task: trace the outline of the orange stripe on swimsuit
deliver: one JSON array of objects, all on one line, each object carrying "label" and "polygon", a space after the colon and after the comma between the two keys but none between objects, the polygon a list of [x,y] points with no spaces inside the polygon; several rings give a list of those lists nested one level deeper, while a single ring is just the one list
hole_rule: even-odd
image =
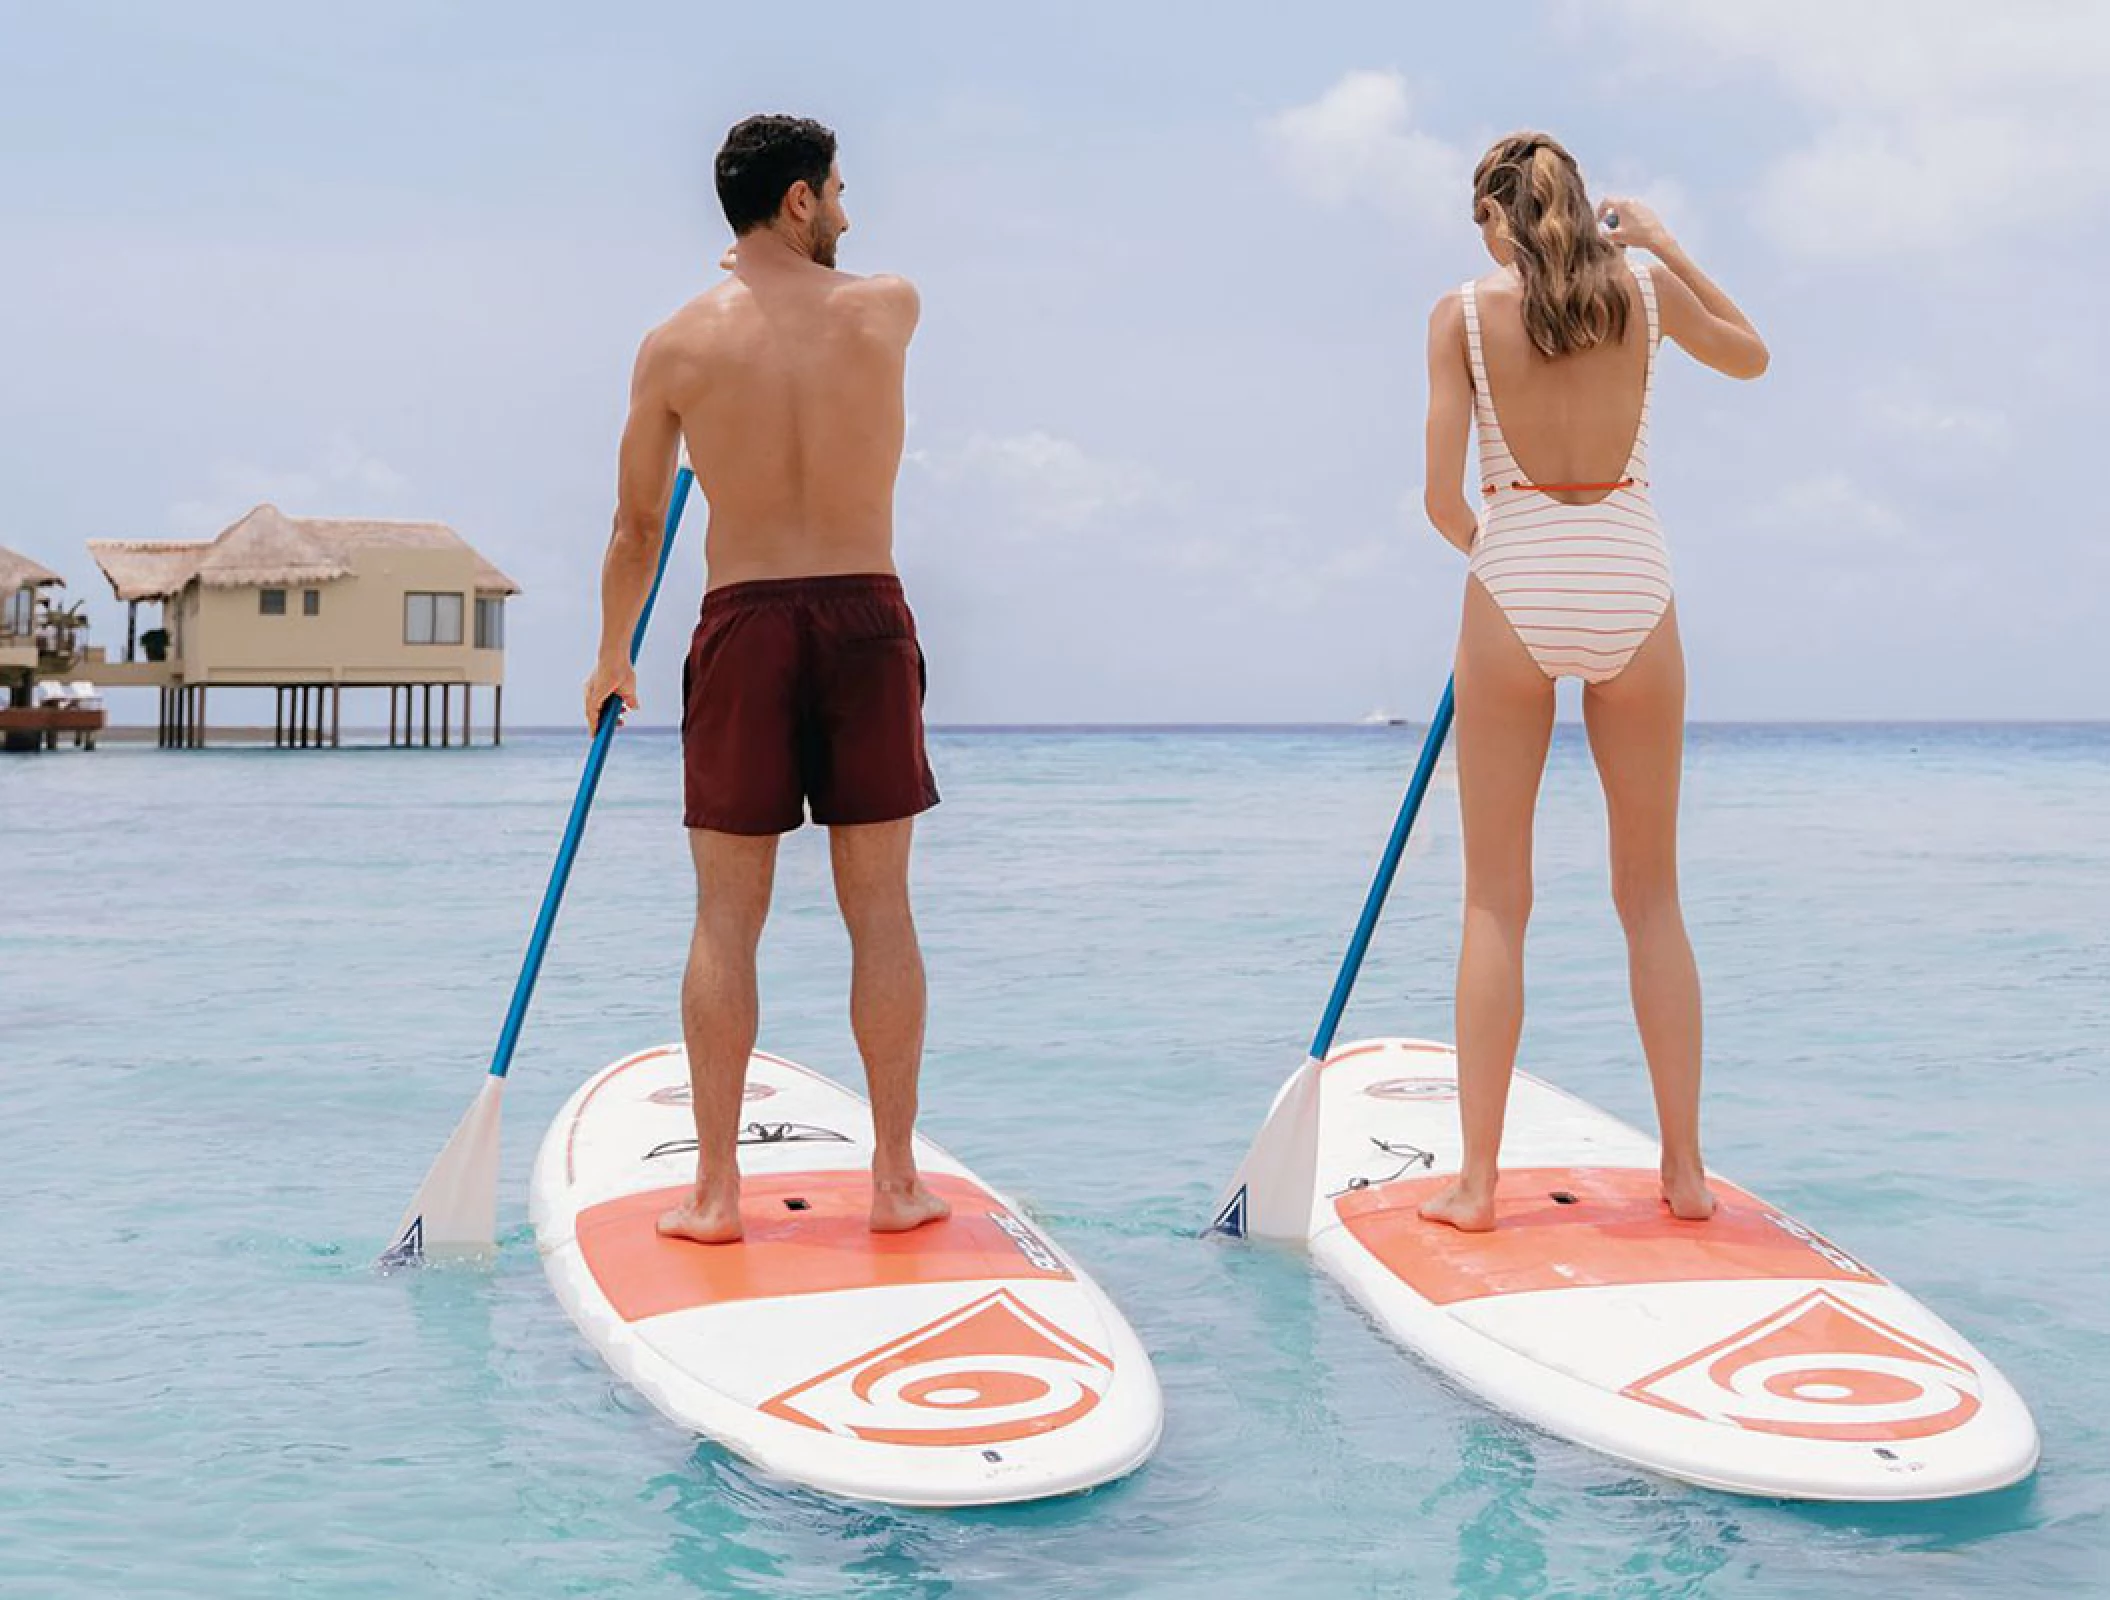
[{"label": "orange stripe on swimsuit", "polygon": [[[1485,366],[1474,284],[1468,281],[1462,290],[1485,509],[1469,562],[1469,575],[1483,585],[1545,675],[1603,682],[1619,674],[1652,632],[1669,606],[1673,588],[1665,543],[1648,488],[1646,448],[1660,328],[1652,277],[1639,269],[1635,275],[1646,315],[1647,349],[1642,408],[1627,466],[1618,481],[1602,484],[1533,484],[1524,478],[1503,434]],[[1550,492],[1603,492],[1601,500],[1573,505],[1542,498]]]}]

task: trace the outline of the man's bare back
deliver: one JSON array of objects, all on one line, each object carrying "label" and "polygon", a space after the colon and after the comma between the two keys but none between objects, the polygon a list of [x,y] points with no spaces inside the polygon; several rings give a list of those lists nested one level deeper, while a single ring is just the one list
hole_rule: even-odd
[{"label": "man's bare back", "polygon": [[689,303],[652,336],[650,361],[662,368],[668,407],[677,416],[710,513],[706,552],[711,587],[756,579],[892,572],[892,499],[903,445],[905,357],[918,312],[915,289],[902,278],[859,278],[798,257],[767,233],[742,241],[733,277]]}]

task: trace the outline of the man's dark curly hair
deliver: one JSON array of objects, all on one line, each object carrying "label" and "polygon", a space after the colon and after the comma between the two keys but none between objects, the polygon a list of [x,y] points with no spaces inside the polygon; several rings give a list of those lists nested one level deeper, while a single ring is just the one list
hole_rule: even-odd
[{"label": "man's dark curly hair", "polygon": [[729,131],[715,161],[716,188],[725,213],[736,235],[743,235],[775,219],[792,184],[804,179],[817,195],[823,187],[835,159],[837,143],[834,131],[813,120],[779,115],[755,115],[740,122]]}]

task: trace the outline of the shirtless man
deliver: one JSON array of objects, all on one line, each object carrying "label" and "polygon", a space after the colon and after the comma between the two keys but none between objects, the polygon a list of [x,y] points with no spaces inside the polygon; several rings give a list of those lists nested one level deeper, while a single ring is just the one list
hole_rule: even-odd
[{"label": "shirtless man", "polygon": [[892,557],[892,497],[904,440],[904,369],[920,306],[914,286],[899,277],[860,278],[835,270],[837,239],[848,230],[833,132],[809,120],[757,115],[732,128],[716,160],[716,187],[735,236],[731,277],[682,308],[642,342],[620,452],[618,505],[603,571],[601,648],[584,696],[589,725],[612,693],[630,710],[640,703],[626,648],[655,571],[679,443],[684,440],[709,509],[706,594],[683,674],[685,809],[699,901],[681,999],[699,1145],[695,1192],[659,1219],[661,1233],[712,1245],[742,1237],[737,1143],[746,1067],[758,1030],[756,952],[770,903],[779,836],[812,819],[829,828],[836,897],[853,946],[851,1015],[875,1117],[872,1229],[902,1232],[946,1217],[949,1207],[921,1183],[911,1149],[925,1018],[925,977],[907,890],[913,817],[939,800],[923,749],[923,659]]}]

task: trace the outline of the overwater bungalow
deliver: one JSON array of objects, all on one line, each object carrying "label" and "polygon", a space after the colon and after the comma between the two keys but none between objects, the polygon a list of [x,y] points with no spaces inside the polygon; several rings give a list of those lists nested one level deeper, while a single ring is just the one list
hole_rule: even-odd
[{"label": "overwater bungalow", "polygon": [[[275,743],[302,746],[340,743],[345,690],[386,688],[390,744],[469,744],[475,729],[475,689],[490,689],[488,727],[493,744],[502,738],[505,601],[519,586],[441,523],[292,517],[264,503],[206,542],[90,540],[89,550],[128,611],[124,660],[99,669],[104,684],[159,688],[161,744],[197,747],[205,742],[210,688],[269,688],[276,694]],[[146,631],[139,628],[141,605],[159,608]]]},{"label": "overwater bungalow", "polygon": [[12,550],[0,546],[0,748],[10,751],[31,751],[56,746],[61,734],[71,734],[74,744],[92,747],[106,720],[102,700],[82,674],[99,669],[102,652],[88,647],[86,622],[81,606],[63,601],[64,581],[58,573]]}]

